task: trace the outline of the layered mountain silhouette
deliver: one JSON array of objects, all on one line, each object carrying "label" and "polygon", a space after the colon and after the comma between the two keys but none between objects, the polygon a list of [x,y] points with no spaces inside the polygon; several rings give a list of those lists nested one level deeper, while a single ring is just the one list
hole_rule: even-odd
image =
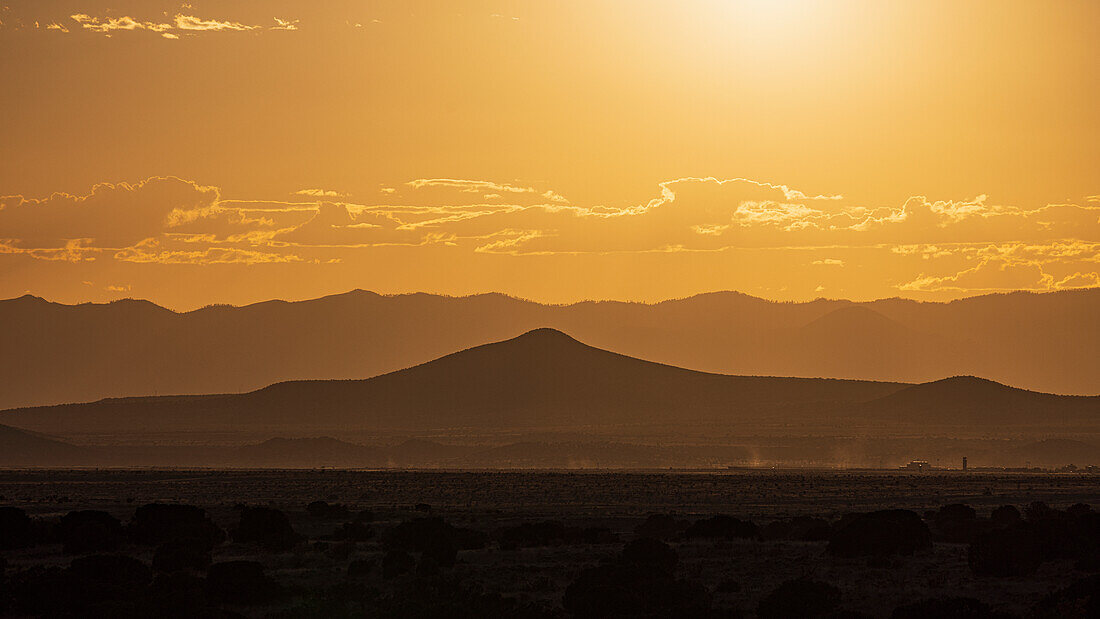
[{"label": "layered mountain silhouette", "polygon": [[1092,395],[1100,392],[1100,289],[1039,294],[1021,293],[990,295],[940,304],[891,299],[862,303],[824,299],[806,303],[776,303],[733,292],[712,293],[654,304],[609,302],[545,305],[494,294],[455,298],[424,294],[384,296],[361,290],[302,302],[271,301],[240,307],[214,306],[179,314],[145,301],[126,300],[107,304],[63,305],[28,296],[0,302],[0,340],[6,344],[0,359],[0,408],[86,401],[107,397],[241,392],[292,379],[358,379],[379,375],[485,342],[505,339],[544,325],[563,330],[597,347],[691,369],[728,374],[849,378],[922,383],[952,375],[979,375],[1010,385],[1047,392]]},{"label": "layered mountain silhouette", "polygon": [[1075,424],[1094,425],[1100,421],[1100,397],[1054,395],[1014,388],[988,380],[972,376],[958,376],[911,386],[881,398],[851,407],[852,416],[894,424],[903,423],[919,426],[949,427],[955,425],[972,427],[983,426],[994,428],[1002,426],[1037,425],[1066,426]]},{"label": "layered mountain silhouette", "polygon": [[94,449],[85,448],[16,428],[0,424],[0,467],[21,466],[72,466],[84,464],[94,459]]},{"label": "layered mountain silhouette", "polygon": [[588,346],[559,331],[542,327],[509,340],[478,346],[403,370],[364,380],[288,381],[243,394],[107,399],[92,403],[18,409],[0,413],[0,421],[23,428],[63,435],[187,431],[220,432],[276,430],[296,434],[472,429],[495,431],[510,429],[580,429],[600,426],[733,424],[798,418],[825,409],[871,400],[897,391],[902,384],[847,380],[733,376],[699,372],[637,359]]},{"label": "layered mountain silhouette", "polygon": [[303,437],[325,435],[341,438],[366,434],[397,435],[429,431],[454,436],[508,432],[583,432],[613,429],[620,435],[639,434],[643,428],[664,427],[701,432],[754,432],[762,427],[845,428],[852,422],[883,429],[932,430],[946,427],[988,433],[1006,428],[1095,427],[1100,423],[1100,397],[1061,396],[1031,392],[972,377],[957,377],[919,385],[868,381],[724,375],[700,372],[638,359],[588,346],[557,330],[540,328],[509,340],[474,347],[416,366],[365,380],[285,381],[249,393],[109,399],[88,403],[0,411],[0,423],[59,436],[121,436],[169,432],[262,434]]}]

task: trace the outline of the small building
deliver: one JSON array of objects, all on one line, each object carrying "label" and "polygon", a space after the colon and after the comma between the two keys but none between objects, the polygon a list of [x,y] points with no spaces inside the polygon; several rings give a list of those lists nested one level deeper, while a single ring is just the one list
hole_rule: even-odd
[{"label": "small building", "polygon": [[916,471],[920,472],[925,471],[932,469],[928,461],[920,460],[914,460],[901,468],[908,470]]}]

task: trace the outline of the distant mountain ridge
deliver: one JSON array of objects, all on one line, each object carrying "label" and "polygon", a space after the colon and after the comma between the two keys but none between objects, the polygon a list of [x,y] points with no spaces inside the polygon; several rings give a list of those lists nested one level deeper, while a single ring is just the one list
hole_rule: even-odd
[{"label": "distant mountain ridge", "polygon": [[360,290],[301,302],[270,301],[240,307],[214,306],[179,314],[146,301],[128,300],[104,304],[63,305],[28,296],[0,302],[0,340],[6,344],[0,359],[0,408],[87,401],[106,397],[241,392],[292,379],[364,378],[383,374],[489,341],[502,340],[542,326],[563,330],[599,348],[697,370],[730,374],[850,378],[921,383],[952,375],[978,375],[1011,385],[1050,393],[1100,394],[1100,289],[1043,293],[990,294],[941,304],[891,299],[863,303],[822,299],[805,303],[776,303],[733,292],[708,293],[659,303],[585,302],[566,305],[546,305],[495,294],[455,297],[419,294],[385,296]]},{"label": "distant mountain ridge", "polygon": [[1019,389],[974,376],[956,376],[931,382],[908,386],[884,397],[852,407],[848,414],[853,417],[917,425],[934,425],[938,427],[986,425],[992,427],[1034,424],[1039,419],[1055,425],[1066,425],[1090,420],[1100,424],[1100,396],[1063,396]]},{"label": "distant mountain ridge", "polygon": [[1020,390],[983,379],[960,377],[918,384],[847,380],[724,375],[700,372],[630,357],[587,345],[559,331],[541,327],[517,337],[456,352],[422,364],[369,379],[286,381],[247,393],[110,399],[95,402],[0,411],[0,423],[54,435],[123,437],[154,432],[181,432],[302,437],[325,435],[339,439],[366,434],[397,436],[428,432],[451,436],[530,432],[614,432],[635,436],[657,428],[700,434],[754,432],[763,428],[792,427],[804,434],[818,428],[847,431],[856,426],[888,433],[898,430],[932,432],[946,427],[987,436],[1010,429],[1086,427],[1100,432],[1100,396],[1062,396]]}]

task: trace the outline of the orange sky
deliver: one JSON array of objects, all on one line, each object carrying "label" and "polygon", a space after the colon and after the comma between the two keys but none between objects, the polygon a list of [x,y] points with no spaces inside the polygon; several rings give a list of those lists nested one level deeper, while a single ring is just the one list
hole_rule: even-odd
[{"label": "orange sky", "polygon": [[181,310],[211,303],[311,297],[358,287],[383,292],[423,291],[460,294],[497,290],[546,302],[601,298],[654,300],[728,288],[773,299],[910,297],[935,300],[1011,289],[1048,290],[1100,285],[1100,72],[1100,2],[723,0],[719,1],[392,2],[259,0],[188,2],[8,1],[0,6],[0,252],[0,298],[32,293],[67,302],[141,296]]}]

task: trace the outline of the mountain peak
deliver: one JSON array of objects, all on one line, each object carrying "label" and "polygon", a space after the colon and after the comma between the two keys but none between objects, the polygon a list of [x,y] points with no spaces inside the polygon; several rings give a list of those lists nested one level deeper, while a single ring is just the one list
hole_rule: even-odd
[{"label": "mountain peak", "polygon": [[530,330],[512,339],[537,340],[563,340],[576,341],[574,338],[559,330],[548,327],[542,327]]},{"label": "mountain peak", "polygon": [[972,375],[957,375],[933,381],[922,384],[927,385],[954,386],[964,387],[977,386],[983,386],[988,387],[992,386],[1004,388],[1012,388],[992,380]]},{"label": "mountain peak", "polygon": [[28,293],[19,297],[7,299],[4,301],[8,302],[26,304],[45,304],[49,302],[40,297]]}]

